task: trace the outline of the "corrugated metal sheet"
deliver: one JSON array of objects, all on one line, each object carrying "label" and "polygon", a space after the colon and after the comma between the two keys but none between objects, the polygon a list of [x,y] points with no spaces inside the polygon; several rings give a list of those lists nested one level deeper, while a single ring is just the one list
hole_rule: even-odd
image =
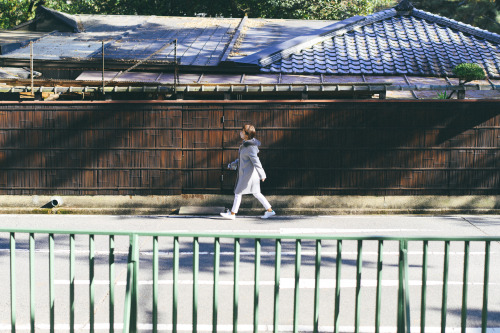
[{"label": "corrugated metal sheet", "polygon": [[[34,45],[34,59],[55,60],[73,59],[80,60],[102,58],[102,40],[106,41],[104,53],[107,60],[115,60],[132,61],[144,59],[175,39],[178,40],[177,56],[181,65],[212,66],[218,65],[221,58],[227,46],[230,42],[233,34],[241,19],[221,18],[176,17],[89,15],[76,15],[85,31],[81,33],[54,33],[39,39]],[[147,61],[166,62],[172,62],[174,58],[174,46],[170,45]],[[3,56],[9,58],[25,59],[29,58],[29,47],[24,47],[11,52]]]},{"label": "corrugated metal sheet", "polygon": [[245,25],[242,29],[241,35],[230,54],[228,60],[236,60],[255,53],[267,48],[275,44],[279,44],[288,40],[303,36],[316,35],[324,32],[324,28],[333,24],[338,21],[325,20],[327,21],[315,20],[294,20],[272,19],[248,19]]},{"label": "corrugated metal sheet", "polygon": [[[0,67],[0,78],[3,79],[26,79],[30,78],[30,70],[25,68],[5,67]],[[33,75],[34,77],[38,77],[42,75],[40,72],[34,71],[33,70]]]},{"label": "corrugated metal sheet", "polygon": [[[57,60],[72,59],[79,60],[86,59],[100,48],[102,47],[102,43],[98,40],[88,40],[85,33],[79,33],[75,34],[71,33],[60,33],[48,35],[42,38],[33,43],[34,60]],[[28,45],[1,56],[7,58],[26,59],[30,59],[30,46]]]}]

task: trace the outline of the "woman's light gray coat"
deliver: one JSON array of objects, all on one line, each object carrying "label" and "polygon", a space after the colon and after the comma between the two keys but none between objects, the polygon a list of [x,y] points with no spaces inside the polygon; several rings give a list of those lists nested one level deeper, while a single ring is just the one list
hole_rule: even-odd
[{"label": "woman's light gray coat", "polygon": [[255,138],[243,142],[239,149],[239,158],[230,164],[230,168],[234,169],[237,165],[238,175],[234,191],[235,194],[246,194],[259,193],[261,192],[260,185],[260,181],[266,178],[266,174],[258,156],[259,151],[258,147],[262,144],[256,139]]}]

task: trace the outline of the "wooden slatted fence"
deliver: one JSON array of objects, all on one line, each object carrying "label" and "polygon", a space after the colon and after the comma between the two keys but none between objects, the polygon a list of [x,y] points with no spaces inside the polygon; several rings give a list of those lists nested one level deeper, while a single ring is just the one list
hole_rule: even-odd
[{"label": "wooden slatted fence", "polygon": [[238,130],[245,122],[256,125],[258,139],[262,141],[260,156],[269,178],[262,186],[265,194],[354,195],[439,195],[500,194],[500,102],[484,100],[446,101],[430,100],[408,101],[367,101],[337,100],[333,101],[192,101],[28,102],[0,102],[0,194],[129,195],[166,195],[186,193],[232,193],[236,172],[226,170],[225,166],[237,157],[239,142]]}]

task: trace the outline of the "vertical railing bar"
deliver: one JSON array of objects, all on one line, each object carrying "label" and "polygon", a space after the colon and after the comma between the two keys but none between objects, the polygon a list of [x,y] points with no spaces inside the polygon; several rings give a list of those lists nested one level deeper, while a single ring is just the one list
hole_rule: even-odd
[{"label": "vertical railing bar", "polygon": [[114,283],[115,279],[115,260],[114,256],[115,246],[115,242],[114,235],[110,235],[109,238],[109,318],[110,328],[109,326],[110,333],[114,333],[114,314],[115,308],[114,304],[115,294],[115,287]]},{"label": "vertical railing bar", "polygon": [[275,248],[275,274],[274,293],[274,297],[273,320],[273,332],[278,333],[279,317],[279,305],[280,283],[281,259],[281,239],[276,239]]},{"label": "vertical railing bar", "polygon": [[70,332],[73,333],[75,330],[74,325],[75,327],[75,235],[71,234],[69,239],[70,243],[70,272],[69,276],[70,282],[69,290],[70,306]]},{"label": "vertical railing bar", "polygon": [[461,332],[466,333],[467,311],[468,286],[469,265],[470,249],[470,242],[465,240],[464,249],[464,257],[463,280],[463,284],[462,301],[461,324]]},{"label": "vertical railing bar", "polygon": [[137,333],[137,323],[139,308],[139,237],[136,233],[131,235],[132,243],[132,273],[132,282],[131,301],[132,299],[130,310],[130,332]]},{"label": "vertical railing bar", "polygon": [[213,310],[212,312],[213,316],[212,320],[213,328],[213,333],[217,333],[218,310],[218,289],[219,279],[220,257],[220,242],[219,238],[215,238],[214,243],[214,269],[213,300]]},{"label": "vertical railing bar", "polygon": [[192,320],[192,326],[193,324],[192,332],[195,333],[197,332],[198,312],[198,284],[199,262],[199,242],[198,237],[194,237],[193,242],[193,297]]},{"label": "vertical railing bar", "polygon": [[16,332],[16,285],[15,254],[16,244],[15,237],[15,233],[11,232],[10,235],[10,288],[11,322],[11,332],[14,333]]},{"label": "vertical railing bar", "polygon": [[89,318],[90,332],[93,333],[94,331],[94,327],[95,321],[94,317],[95,305],[95,296],[94,273],[95,250],[94,235],[89,235]]},{"label": "vertical railing bar", "polygon": [[404,249],[404,241],[400,239],[399,243],[399,247],[398,278],[398,290],[397,313],[397,333],[404,333],[405,328],[405,317],[404,313],[405,309],[404,302],[404,253],[403,255]]},{"label": "vertical railing bar", "polygon": [[321,240],[317,238],[316,242],[316,246],[315,267],[315,284],[314,305],[314,309],[313,332],[318,333],[319,327],[319,301],[320,293],[319,295],[320,289],[320,279],[321,257]]},{"label": "vertical railing bar", "polygon": [[359,333],[360,315],[360,303],[359,305],[360,299],[361,284],[362,268],[362,257],[363,241],[358,239],[357,256],[356,281],[356,285],[355,306],[355,333]]},{"label": "vertical railing bar", "polygon": [[54,333],[55,329],[55,280],[54,282],[55,276],[55,272],[54,265],[55,267],[54,240],[54,234],[49,234],[49,298],[50,320],[50,333]]},{"label": "vertical railing bar", "polygon": [[124,316],[123,329],[123,333],[127,333],[130,332],[131,317],[132,307],[132,297],[133,281],[134,277],[133,276],[134,272],[133,261],[134,256],[133,251],[134,251],[133,240],[133,235],[130,235],[129,240],[129,249],[127,265],[127,280],[125,297],[124,306]]},{"label": "vertical railing bar", "polygon": [[158,236],[154,236],[153,239],[153,305],[152,303],[153,309],[153,333],[157,333],[158,329],[158,279],[159,275],[158,260]]},{"label": "vertical railing bar", "polygon": [[409,279],[409,274],[408,251],[408,241],[405,240],[404,243],[403,262],[404,266],[404,282],[405,310],[405,317],[406,329],[406,333],[410,333],[411,327],[410,314],[411,316],[410,309],[410,302]]},{"label": "vertical railing bar", "polygon": [[233,281],[233,333],[237,333],[238,319],[239,294],[239,274],[240,252],[240,239],[235,237],[234,244],[234,273],[233,271],[234,276]]},{"label": "vertical railing bar", "polygon": [[340,302],[340,291],[341,291],[340,287],[341,277],[342,255],[342,240],[338,240],[337,243],[336,267],[336,277],[335,298],[335,302],[334,325],[334,333],[338,333],[339,331],[339,324]]},{"label": "vertical railing bar", "polygon": [[427,280],[427,269],[428,265],[427,261],[428,253],[428,241],[424,241],[423,244],[422,270],[422,279],[421,302],[421,316],[420,323],[421,321],[420,333],[425,333],[426,316],[426,312]]},{"label": "vertical railing bar", "polygon": [[490,254],[490,245],[491,247],[490,241],[486,241],[485,246],[485,263],[484,274],[483,295],[482,318],[482,323],[481,332],[486,333],[487,329],[488,311],[488,296],[489,288]]},{"label": "vertical railing bar", "polygon": [[131,317],[130,330],[135,333],[138,327],[138,303],[139,295],[138,291],[139,265],[139,243],[137,234],[132,234],[132,265],[133,273],[132,286],[132,290],[131,297],[132,295],[131,313]]},{"label": "vertical railing bar", "polygon": [[35,274],[35,238],[34,233],[30,233],[29,238],[29,264],[30,286],[30,332],[33,333],[35,332]]},{"label": "vertical railing bar", "polygon": [[299,306],[299,302],[300,280],[301,258],[301,240],[297,238],[296,242],[295,265],[295,275],[294,298],[294,303],[293,326],[293,332],[298,333],[298,328]]},{"label": "vertical railing bar", "polygon": [[441,333],[446,333],[446,321],[447,307],[448,285],[449,262],[449,258],[450,241],[445,241],[445,249],[443,273],[443,286],[442,297],[441,320]]},{"label": "vertical railing bar", "polygon": [[177,333],[178,308],[178,286],[179,264],[179,237],[174,237],[173,245],[174,249],[173,264],[173,284],[172,315],[172,326],[173,324],[172,331],[173,333]]},{"label": "vertical railing bar", "polygon": [[381,301],[382,281],[383,259],[383,242],[381,239],[378,243],[378,247],[377,268],[377,278],[376,301],[376,305],[375,326],[375,333],[380,333],[381,313]]},{"label": "vertical railing bar", "polygon": [[259,285],[260,266],[261,248],[261,240],[257,238],[255,241],[255,254],[254,277],[254,298],[253,321],[253,332],[256,333],[258,332],[258,323],[259,301],[259,290],[260,292]]}]

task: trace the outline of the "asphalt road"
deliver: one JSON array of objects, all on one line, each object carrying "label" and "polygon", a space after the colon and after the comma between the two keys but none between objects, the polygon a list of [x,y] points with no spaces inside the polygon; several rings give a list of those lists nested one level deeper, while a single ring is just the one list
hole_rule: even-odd
[{"label": "asphalt road", "polygon": [[[263,220],[256,217],[239,217],[234,221],[222,220],[216,217],[146,216],[78,216],[0,215],[0,228],[55,230],[59,229],[109,231],[186,232],[244,234],[365,236],[500,236],[500,216],[289,216]],[[375,320],[378,242],[366,240],[363,244],[360,298],[360,332],[372,332]],[[440,331],[443,282],[444,242],[429,242],[426,314],[426,332]],[[358,241],[343,241],[339,325],[342,332],[354,332],[356,281]],[[381,332],[395,332],[398,268],[398,242],[385,241],[383,249],[381,312]],[[321,331],[333,331],[335,304],[335,289],[337,241],[323,241],[321,251],[319,326]],[[56,331],[69,332],[69,237],[64,235],[55,235],[55,311]],[[109,293],[108,236],[95,236],[95,331],[109,331]],[[212,331],[213,264],[214,239],[200,238],[200,265],[198,281],[198,331]],[[314,310],[315,242],[303,240],[302,245],[298,314],[299,331],[312,331]],[[254,290],[254,241],[242,239],[241,244],[241,262],[239,276],[239,332],[252,331]],[[259,331],[272,331],[275,254],[274,240],[262,240],[261,265],[259,277]],[[16,325],[18,332],[30,331],[28,238],[26,234],[17,233],[16,238]],[[89,331],[89,301],[88,236],[77,235],[76,239],[75,326],[79,332]],[[218,321],[219,331],[232,331],[233,307],[233,239],[221,239]],[[279,313],[279,331],[292,331],[295,272],[295,241],[282,241],[282,247]],[[464,242],[451,242],[450,249],[446,325],[448,329],[460,329],[463,277]],[[467,323],[468,328],[480,328],[483,299],[485,244],[472,242],[470,248],[470,258]],[[39,332],[48,330],[49,317],[48,244],[47,235],[37,235],[36,240],[35,277],[36,323]],[[159,238],[159,280],[158,315],[160,331],[170,331],[172,314],[172,238]],[[192,238],[180,238],[179,331],[192,331],[193,263]],[[140,237],[139,328],[145,332],[151,331],[152,311],[152,238]],[[412,331],[419,331],[421,315],[422,242],[410,242],[408,251],[411,319]],[[500,332],[500,244],[492,241],[488,309],[489,333]],[[0,332],[10,332],[9,234],[0,233],[0,285]],[[120,332],[123,315],[128,237],[115,237],[115,330]]]}]

